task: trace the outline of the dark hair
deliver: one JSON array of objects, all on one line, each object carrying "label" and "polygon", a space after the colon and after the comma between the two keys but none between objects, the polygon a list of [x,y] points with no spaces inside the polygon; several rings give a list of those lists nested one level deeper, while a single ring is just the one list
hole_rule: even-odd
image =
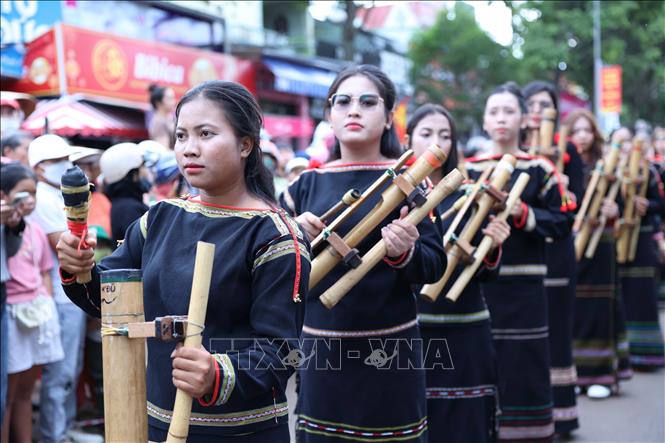
[{"label": "dark hair", "polygon": [[441,170],[444,176],[446,175],[458,166],[457,139],[456,129],[454,121],[450,113],[447,109],[440,105],[430,103],[426,103],[417,108],[413,115],[409,118],[406,129],[406,133],[409,137],[409,148],[411,145],[414,131],[421,120],[430,115],[435,114],[441,114],[448,120],[450,127],[451,146],[450,151],[445,163],[442,165]]},{"label": "dark hair", "polygon": [[163,101],[165,93],[168,88],[163,86],[160,86],[156,84],[151,84],[148,89],[149,95],[149,99],[151,104],[154,109],[157,109],[158,105]]},{"label": "dark hair", "polygon": [[197,98],[202,97],[218,105],[225,115],[237,138],[249,137],[252,143],[252,149],[245,163],[244,176],[247,188],[253,194],[269,203],[274,204],[275,202],[273,177],[269,170],[264,166],[261,155],[260,142],[260,132],[263,120],[261,110],[254,96],[243,86],[237,83],[226,81],[213,80],[202,83],[188,91],[179,102],[176,108],[176,124],[183,105]]},{"label": "dark hair", "polygon": [[28,139],[33,139],[33,137],[30,133],[23,131],[12,131],[0,140],[0,152],[3,156],[6,148],[7,149],[14,151],[17,147],[21,145],[22,141]]},{"label": "dark hair", "polygon": [[13,162],[11,163],[3,164],[0,170],[0,188],[4,194],[9,194],[14,187],[22,180],[27,179],[38,180],[32,170],[17,162]]},{"label": "dark hair", "polygon": [[[347,67],[338,74],[331,85],[328,91],[325,108],[327,112],[330,110],[330,99],[337,91],[342,82],[351,77],[361,75],[369,79],[376,87],[380,96],[384,102],[386,117],[394,109],[396,102],[396,90],[394,84],[383,71],[376,67],[371,65],[357,65]],[[401,155],[403,151],[393,124],[390,129],[384,129],[380,142],[380,151],[382,155],[388,158],[397,158]],[[339,141],[335,136],[335,145],[330,159],[339,159],[341,156]]]},{"label": "dark hair", "polygon": [[554,107],[558,112],[558,95],[556,89],[553,84],[545,81],[538,80],[528,83],[523,89],[523,94],[526,99],[538,93],[543,92],[547,92],[553,103]]},{"label": "dark hair", "polygon": [[569,128],[571,137],[573,134],[573,126],[578,119],[585,118],[590,123],[594,139],[591,146],[591,156],[593,159],[593,163],[602,158],[603,154],[603,145],[604,141],[603,136],[598,127],[595,117],[589,110],[583,108],[579,108],[570,112],[566,118],[564,124]]},{"label": "dark hair", "polygon": [[494,95],[502,93],[507,93],[511,94],[515,96],[518,102],[520,110],[522,114],[526,114],[527,110],[526,101],[523,94],[519,87],[516,83],[511,81],[512,82],[507,82],[495,88],[488,96],[488,98]]}]

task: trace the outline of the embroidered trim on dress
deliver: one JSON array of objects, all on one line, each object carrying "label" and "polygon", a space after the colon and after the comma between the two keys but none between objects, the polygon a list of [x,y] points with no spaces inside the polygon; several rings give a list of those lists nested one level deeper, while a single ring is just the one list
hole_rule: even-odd
[{"label": "embroidered trim on dress", "polygon": [[402,324],[387,328],[373,330],[357,331],[333,330],[329,330],[314,328],[304,325],[301,331],[310,335],[335,338],[338,337],[344,338],[345,337],[367,337],[387,335],[399,332],[408,329],[417,325],[417,318]]}]

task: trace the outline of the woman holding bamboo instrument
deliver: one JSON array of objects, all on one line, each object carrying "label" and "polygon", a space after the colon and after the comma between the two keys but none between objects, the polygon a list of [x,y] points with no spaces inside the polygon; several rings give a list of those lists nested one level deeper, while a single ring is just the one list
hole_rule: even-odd
[{"label": "woman holding bamboo instrument", "polygon": [[511,235],[502,247],[503,254],[497,279],[481,286],[490,311],[494,344],[497,353],[499,388],[499,400],[502,413],[499,417],[499,440],[515,440],[548,441],[554,432],[550,386],[547,302],[544,286],[545,269],[545,237],[559,238],[566,236],[570,228],[570,220],[561,210],[562,196],[554,167],[548,160],[523,154],[519,149],[520,131],[525,128],[527,117],[526,104],[519,88],[513,83],[507,83],[495,89],[486,102],[483,127],[494,143],[494,152],[490,156],[468,159],[467,166],[470,179],[477,179],[486,168],[494,167],[504,154],[509,153],[518,159],[510,181],[510,187],[522,171],[532,176],[519,202],[514,206],[510,217]]},{"label": "woman holding bamboo instrument", "polygon": [[[609,219],[593,259],[582,257],[578,264],[578,278],[576,291],[573,344],[573,355],[578,377],[577,383],[591,398],[600,399],[610,397],[613,387],[618,387],[618,380],[630,378],[631,374],[628,362],[628,347],[625,330],[624,317],[622,304],[619,300],[619,288],[617,280],[616,255],[612,221],[618,217],[619,210],[617,202],[604,199],[599,216],[603,215]],[[589,181],[598,160],[603,158],[603,138],[591,113],[583,108],[569,113],[565,123],[570,128],[571,140],[575,145],[583,160],[585,183]]]},{"label": "woman holding bamboo instrument", "polygon": [[[455,368],[436,366],[426,369],[429,442],[485,442],[494,440],[496,404],[496,363],[490,328],[489,312],[481,294],[479,282],[496,277],[501,253],[501,245],[510,234],[510,226],[491,217],[483,232],[478,232],[473,244],[477,245],[483,234],[491,235],[494,246],[493,252],[485,259],[483,267],[454,304],[445,299],[445,295],[464,267],[460,265],[434,303],[420,299],[418,304],[419,312],[418,317],[425,348],[430,343],[446,340]],[[440,105],[426,104],[417,109],[407,124],[407,146],[420,156],[431,144],[436,144],[448,153],[448,158],[442,167],[435,170],[430,176],[435,185],[457,165],[457,143],[455,125],[449,112]],[[460,190],[445,199],[438,207],[440,214],[445,214],[464,193]],[[443,221],[443,227],[446,231],[452,218]],[[462,221],[461,226],[468,220],[468,216]]]},{"label": "woman holding bamboo instrument", "polygon": [[[575,393],[576,375],[572,354],[572,341],[577,265],[575,257],[574,240],[572,232],[558,240],[546,239],[546,253],[547,275],[544,281],[548,300],[548,313],[550,356],[550,369],[553,397],[553,414],[555,425],[555,432],[560,435],[566,435],[579,427]],[[573,144],[564,140],[566,148],[563,165],[564,169],[560,171],[561,185],[561,193],[565,198],[562,204],[562,208],[572,221],[577,205],[584,198],[582,161]],[[556,90],[552,84],[542,81],[533,81],[523,88],[529,114],[527,125],[530,131],[539,131],[545,109],[559,110]],[[541,144],[547,149],[551,148],[552,140],[542,140]],[[558,136],[566,136],[562,130]]]},{"label": "woman holding bamboo instrument", "polygon": [[662,332],[658,314],[656,270],[658,265],[658,258],[656,245],[652,237],[658,226],[658,215],[665,211],[665,196],[659,186],[660,178],[656,169],[644,156],[647,147],[635,140],[623,150],[623,155],[630,158],[629,164],[638,163],[637,174],[643,181],[635,185],[634,203],[632,220],[626,220],[630,199],[625,198],[622,218],[624,222],[632,222],[632,229],[620,233],[626,237],[625,262],[619,265],[619,274],[624,305],[631,366],[636,370],[649,371],[665,366],[665,355]]},{"label": "woman holding bamboo instrument", "polygon": [[[298,404],[298,437],[301,442],[337,441],[341,438],[367,442],[366,435],[378,435],[382,438],[422,442],[426,440],[427,421],[422,350],[416,316],[416,303],[410,284],[431,282],[444,271],[445,257],[441,242],[442,231],[428,218],[415,227],[398,219],[408,211],[401,204],[357,246],[362,254],[383,238],[389,252],[384,260],[364,277],[336,306],[329,310],[319,300],[320,295],[346,273],[347,268],[340,263],[311,290],[306,301],[306,312],[302,335],[304,356],[316,354],[314,359],[300,369],[300,388]],[[375,66],[361,65],[348,68],[338,74],[329,90],[326,111],[336,137],[335,160],[316,170],[305,171],[283,194],[281,203],[294,214],[312,239],[325,227],[317,217],[335,204],[350,189],[364,190],[395,164],[402,151],[392,124],[396,95],[394,85],[386,75]],[[376,192],[340,227],[340,234],[348,233],[380,200]]]},{"label": "woman holding bamboo instrument", "polygon": [[[199,400],[194,403],[188,442],[289,442],[287,407],[284,391],[292,368],[282,364],[299,335],[303,305],[298,303],[308,289],[309,259],[307,243],[293,220],[275,206],[271,179],[261,160],[259,144],[261,112],[253,96],[242,86],[233,82],[209,81],[188,91],[177,106],[175,151],[179,168],[189,183],[202,193],[198,196],[159,202],[129,228],[122,246],[98,265],[93,264],[94,237],[89,239],[92,248],[76,251],[78,240],[68,233],[63,234],[58,246],[64,285],[70,298],[89,314],[99,316],[99,270],[124,268],[141,269],[143,274],[145,317],[149,320],[158,316],[187,314],[196,240],[215,243],[216,249],[202,349],[183,348],[157,340],[148,340],[147,391],[150,441],[165,441],[177,387]],[[70,275],[92,267],[93,284],[79,285],[73,282]],[[197,332],[196,325],[189,324],[190,330]]]}]

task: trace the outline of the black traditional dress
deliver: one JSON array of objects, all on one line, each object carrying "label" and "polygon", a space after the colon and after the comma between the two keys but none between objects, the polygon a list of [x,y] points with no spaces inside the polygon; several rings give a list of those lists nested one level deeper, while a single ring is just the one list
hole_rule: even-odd
[{"label": "black traditional dress", "polygon": [[[468,442],[480,443],[494,441],[496,437],[496,413],[497,391],[496,359],[490,326],[490,314],[480,289],[480,281],[488,281],[497,276],[500,253],[498,248],[485,262],[455,303],[451,302],[444,297],[464,268],[463,264],[459,265],[435,302],[419,300],[419,322],[425,346],[430,345],[448,350],[450,360],[447,365],[439,365],[427,368],[427,401],[429,428],[429,442],[463,443]],[[462,194],[457,192],[445,199],[439,206],[439,212],[444,213]],[[477,246],[483,235],[479,231],[473,243]],[[444,231],[448,229],[452,218],[444,221]],[[462,228],[468,219],[468,214],[460,224]],[[460,190],[465,190],[468,185],[464,185]]]},{"label": "black traditional dress", "polygon": [[[110,269],[141,269],[143,278],[145,320],[166,315],[187,315],[197,241],[213,242],[216,247],[203,341],[204,347],[215,356],[219,377],[214,393],[193,403],[188,442],[289,442],[288,411],[285,393],[287,381],[294,369],[289,363],[289,352],[297,349],[304,304],[297,302],[298,295],[304,298],[308,287],[309,263],[308,245],[297,225],[284,211],[226,207],[203,203],[197,198],[166,200],[154,206],[128,229],[124,244],[93,269],[93,282],[86,285],[72,283],[63,285],[71,300],[91,315],[100,316],[99,272]],[[147,389],[149,437],[150,441],[164,441],[171,419],[176,389],[173,385],[171,355],[175,344],[148,339]]]},{"label": "black traditional dress", "polygon": [[[545,284],[548,300],[550,349],[551,367],[550,371],[554,405],[553,412],[556,434],[566,434],[579,427],[575,389],[577,378],[572,355],[572,344],[575,292],[577,277],[577,265],[575,257],[574,239],[572,232],[560,240],[546,239],[546,252],[547,274]],[[582,160],[575,147],[568,143],[563,173],[568,177],[568,193],[561,207],[573,219],[577,203],[582,201],[584,190],[584,176]]]},{"label": "black traditional dress", "polygon": [[[382,261],[349,292],[335,307],[329,310],[319,300],[319,296],[348,271],[344,264],[339,264],[308,293],[302,338],[303,354],[310,359],[298,369],[300,381],[297,414],[297,434],[299,442],[360,441],[365,442],[382,441],[426,441],[427,423],[424,364],[433,356],[446,354],[439,349],[424,349],[417,323],[416,300],[410,285],[432,282],[442,275],[445,264],[441,227],[427,218],[417,226],[421,236],[411,250],[400,259]],[[295,215],[306,212],[321,215],[339,201],[349,189],[364,190],[381,176],[395,162],[374,164],[335,164],[304,172],[281,196],[281,203]],[[338,233],[343,236],[377,204],[379,197],[377,193],[341,226]],[[357,246],[362,254],[382,238],[378,227]],[[399,206],[380,225],[385,226],[399,215]]]},{"label": "black traditional dress", "polygon": [[[510,219],[512,227],[510,238],[503,245],[503,254],[497,279],[481,286],[490,311],[493,339],[497,354],[500,414],[499,419],[499,439],[503,441],[548,441],[554,433],[552,410],[553,406],[550,379],[550,357],[548,331],[547,299],[544,284],[547,268],[545,262],[545,237],[559,239],[565,237],[570,230],[570,220],[561,209],[562,201],[559,184],[552,163],[545,159],[519,154],[517,164],[510,181],[511,187],[521,172],[527,172],[531,178],[521,198],[525,207],[524,217],[520,220]],[[467,164],[470,178],[475,179],[487,168],[497,164],[501,156],[470,158]]]},{"label": "black traditional dress", "polygon": [[647,368],[663,367],[665,363],[664,346],[661,325],[659,324],[657,294],[658,284],[657,277],[658,255],[657,246],[653,236],[659,226],[659,218],[665,211],[665,196],[659,186],[660,181],[657,171],[651,167],[650,172],[647,193],[649,204],[646,216],[642,217],[635,260],[624,264],[619,267],[624,305],[626,316],[626,323],[630,352],[630,361],[633,366]]}]

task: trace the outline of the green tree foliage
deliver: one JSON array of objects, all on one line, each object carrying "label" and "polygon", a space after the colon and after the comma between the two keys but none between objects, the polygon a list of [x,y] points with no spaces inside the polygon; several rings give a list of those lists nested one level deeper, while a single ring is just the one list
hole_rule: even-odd
[{"label": "green tree foliage", "polygon": [[[618,64],[622,66],[623,99],[622,122],[630,124],[640,117],[661,125],[665,119],[665,1],[601,1],[600,5],[601,13],[601,51],[603,64]],[[557,82],[563,77],[583,87],[593,101],[593,3],[589,1],[529,1],[525,2],[512,2],[514,35],[517,52],[523,52],[523,57],[519,64],[519,79],[523,81],[539,78]]]},{"label": "green tree foliage", "polygon": [[508,80],[516,80],[514,73],[515,61],[509,49],[494,42],[476,23],[473,8],[462,3],[456,3],[454,9],[441,11],[438,16],[435,25],[415,35],[411,42],[409,57],[412,62],[412,81],[415,88],[417,101],[429,101],[443,104],[451,110],[459,129],[467,134],[478,128],[482,115],[485,100],[491,89]]}]

